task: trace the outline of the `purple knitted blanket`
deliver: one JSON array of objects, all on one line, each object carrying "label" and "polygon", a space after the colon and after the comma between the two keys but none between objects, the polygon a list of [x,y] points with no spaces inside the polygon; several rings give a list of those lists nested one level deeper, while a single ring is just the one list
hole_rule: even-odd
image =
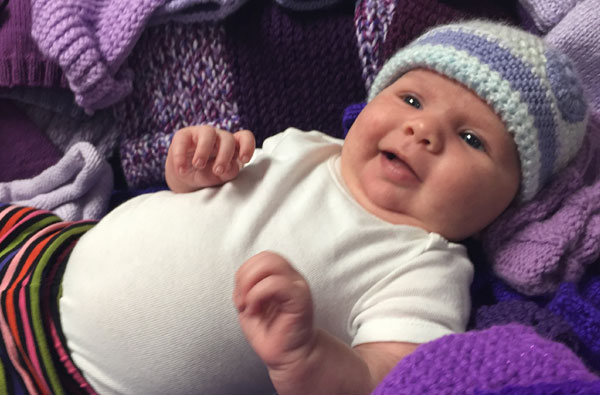
[{"label": "purple knitted blanket", "polygon": [[[374,395],[427,394],[500,394],[516,393],[539,394],[548,393],[591,394],[600,389],[600,379],[586,369],[579,359],[564,345],[547,340],[537,335],[533,329],[515,324],[510,324],[479,331],[471,331],[464,334],[446,336],[435,341],[419,346],[416,351],[403,359],[374,391]],[[544,392],[550,389],[554,391],[561,388],[569,392]]]}]

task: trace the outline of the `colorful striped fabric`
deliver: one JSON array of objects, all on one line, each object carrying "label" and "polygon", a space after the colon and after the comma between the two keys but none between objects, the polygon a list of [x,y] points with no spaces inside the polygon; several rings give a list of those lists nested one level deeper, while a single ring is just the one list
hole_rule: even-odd
[{"label": "colorful striped fabric", "polygon": [[60,285],[66,262],[70,252],[81,235],[96,224],[92,221],[64,222],[50,212],[28,207],[9,205],[0,205],[0,394],[91,394],[95,393],[70,358],[60,324],[58,309],[58,300],[61,289]]}]

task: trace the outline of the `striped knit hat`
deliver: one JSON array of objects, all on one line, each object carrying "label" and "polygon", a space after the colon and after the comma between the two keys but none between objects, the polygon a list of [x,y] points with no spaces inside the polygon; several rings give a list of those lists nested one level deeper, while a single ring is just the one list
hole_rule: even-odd
[{"label": "striped knit hat", "polygon": [[419,37],[409,45],[395,53],[382,67],[369,91],[368,100],[372,100],[378,93],[408,71],[420,67],[434,70],[463,84],[474,91],[494,109],[504,122],[508,130],[513,136],[518,148],[521,166],[521,183],[519,198],[521,202],[530,200],[551,177],[564,167],[575,155],[581,146],[587,123],[587,105],[580,82],[570,61],[565,55],[544,43],[541,38],[516,28],[489,21],[475,20],[436,27]]}]

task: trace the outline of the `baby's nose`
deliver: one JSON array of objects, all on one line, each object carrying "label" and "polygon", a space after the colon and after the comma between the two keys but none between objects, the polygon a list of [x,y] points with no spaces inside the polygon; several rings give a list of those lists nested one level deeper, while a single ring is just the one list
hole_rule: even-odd
[{"label": "baby's nose", "polygon": [[408,123],[405,126],[405,133],[408,135],[413,136],[418,144],[423,146],[428,151],[432,153],[439,153],[443,147],[444,141],[442,126],[437,121],[426,119],[418,119]]}]

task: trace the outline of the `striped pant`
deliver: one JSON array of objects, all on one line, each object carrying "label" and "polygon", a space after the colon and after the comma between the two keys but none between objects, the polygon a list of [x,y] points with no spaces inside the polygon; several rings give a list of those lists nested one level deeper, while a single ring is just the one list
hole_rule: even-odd
[{"label": "striped pant", "polygon": [[0,394],[93,394],[94,391],[71,360],[61,328],[58,307],[61,280],[69,254],[79,237],[95,225],[93,221],[65,222],[50,212],[32,208],[0,204]]}]

